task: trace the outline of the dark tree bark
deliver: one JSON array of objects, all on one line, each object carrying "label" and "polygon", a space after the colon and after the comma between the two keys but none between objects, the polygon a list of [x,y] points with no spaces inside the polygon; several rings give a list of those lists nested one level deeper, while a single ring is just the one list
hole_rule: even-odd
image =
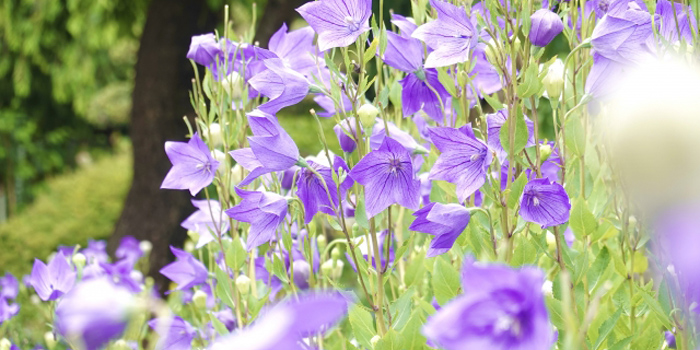
[{"label": "dark tree bark", "polygon": [[122,237],[130,235],[140,240],[149,240],[153,244],[149,275],[153,277],[161,293],[167,286],[167,281],[158,271],[173,258],[168,246],[182,246],[187,233],[179,225],[192,210],[189,191],[160,190],[160,185],[171,165],[164,151],[164,143],[168,140],[184,140],[187,130],[181,117],[194,115],[187,92],[191,89],[192,67],[185,57],[192,35],[213,31],[216,21],[205,0],[151,0],[138,54],[133,101],[130,132],[133,148],[133,180],[123,211],[109,242],[110,252],[114,251]]},{"label": "dark tree bark", "polygon": [[281,25],[285,23],[289,24],[298,14],[295,9],[310,0],[268,0],[256,30],[255,41],[258,42],[261,47],[267,47],[270,37],[279,29]]}]

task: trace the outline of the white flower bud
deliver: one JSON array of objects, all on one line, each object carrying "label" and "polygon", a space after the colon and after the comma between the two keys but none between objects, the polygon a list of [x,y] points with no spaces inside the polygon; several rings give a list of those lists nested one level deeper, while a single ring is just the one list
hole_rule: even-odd
[{"label": "white flower bud", "polygon": [[370,104],[363,104],[358,111],[358,113],[362,126],[367,130],[371,130],[374,124],[379,113],[379,111],[374,105]]},{"label": "white flower bud", "polygon": [[11,346],[12,346],[11,342],[7,339],[6,338],[2,338],[1,340],[0,338],[0,350],[10,350]]},{"label": "white flower bud", "polygon": [[318,250],[320,251],[324,251],[324,250],[327,245],[327,239],[324,234],[319,234],[316,239],[317,240]]},{"label": "white flower bud", "polygon": [[143,254],[147,255],[151,252],[153,247],[151,242],[147,240],[144,240],[139,243],[139,247]]},{"label": "white flower bud", "polygon": [[559,101],[564,87],[565,79],[564,81],[565,68],[564,64],[561,59],[556,59],[548,68],[547,73],[544,78],[542,82],[545,88],[550,101],[555,102]]},{"label": "white flower bud", "polygon": [[195,249],[195,244],[191,241],[186,241],[183,248],[186,252],[190,252],[190,253],[194,251]]},{"label": "white flower bud", "polygon": [[541,162],[545,162],[548,159],[552,152],[552,148],[548,143],[547,145],[546,143],[539,146],[540,150],[540,160]]},{"label": "white flower bud", "polygon": [[192,299],[195,306],[200,309],[204,309],[206,308],[207,300],[207,294],[200,290],[197,290],[193,295]]},{"label": "white flower bud", "polygon": [[241,78],[240,74],[234,71],[232,72],[222,80],[222,84],[225,91],[235,100],[241,97],[242,91],[242,85]]},{"label": "white flower bud", "polygon": [[331,252],[331,257],[333,260],[337,260],[339,259],[341,254],[339,249],[336,247],[334,247]]},{"label": "white flower bud", "polygon": [[238,290],[241,295],[246,295],[250,292],[251,282],[250,278],[245,275],[241,275],[236,278],[235,282],[237,290]]},{"label": "white flower bud", "polygon": [[378,342],[381,338],[377,335],[376,335],[371,338],[370,342],[373,348],[376,347],[376,346]]},{"label": "white flower bud", "polygon": [[73,264],[79,269],[81,269],[85,266],[87,258],[81,253],[77,253],[73,255],[72,260]]},{"label": "white flower bud", "polygon": [[218,123],[211,123],[213,124],[209,125],[208,129],[205,133],[205,137],[210,137],[209,141],[211,145],[215,147],[223,145],[223,137],[221,125]]},{"label": "white flower bud", "polygon": [[240,164],[236,163],[231,169],[231,180],[233,184],[239,184],[244,179],[245,175],[245,171]]},{"label": "white flower bud", "polygon": [[30,296],[30,299],[31,303],[35,305],[39,305],[43,303],[42,302],[38,295],[34,294]]},{"label": "white flower bud", "polygon": [[53,333],[49,331],[44,334],[44,339],[48,349],[50,350],[54,349],[57,343],[56,339]]},{"label": "white flower bud", "polygon": [[556,237],[550,231],[546,231],[546,242],[550,250],[555,250],[556,248]]},{"label": "white flower bud", "polygon": [[131,350],[131,348],[127,342],[127,341],[123,339],[118,339],[120,340],[115,341],[113,345],[113,349],[120,350]]},{"label": "white flower bud", "polygon": [[332,260],[328,260],[321,265],[322,273],[330,278],[335,280],[339,279],[342,274],[344,264],[342,260],[336,260],[335,262]]},{"label": "white flower bud", "polygon": [[547,280],[543,283],[542,287],[542,291],[545,296],[550,296],[550,298],[553,294],[553,285],[552,281]]}]

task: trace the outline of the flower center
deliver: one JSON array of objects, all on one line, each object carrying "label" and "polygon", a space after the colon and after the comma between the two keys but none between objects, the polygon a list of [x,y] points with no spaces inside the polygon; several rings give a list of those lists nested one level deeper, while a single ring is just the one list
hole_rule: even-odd
[{"label": "flower center", "polygon": [[598,7],[601,11],[606,12],[607,12],[609,7],[609,3],[608,0],[603,0],[598,3]]},{"label": "flower center", "polygon": [[208,162],[204,162],[206,163],[200,163],[196,165],[196,169],[199,170],[204,170],[209,173],[211,172],[211,164]]},{"label": "flower center", "polygon": [[403,166],[401,160],[396,158],[393,158],[389,160],[389,170],[392,174],[396,174],[397,173],[403,169]]},{"label": "flower center", "polygon": [[498,335],[498,334],[502,334],[506,332],[509,332],[511,336],[515,337],[519,337],[521,333],[521,326],[519,321],[514,317],[508,314],[504,314],[499,317],[496,321],[494,325],[494,333]]},{"label": "flower center", "polygon": [[472,162],[477,160],[481,157],[480,156],[479,154],[474,154],[470,156],[470,161],[472,161]]},{"label": "flower center", "polygon": [[360,26],[358,22],[354,18],[350,16],[346,16],[344,19],[344,21],[346,24],[347,28],[350,32],[354,32],[358,30],[359,30]]},{"label": "flower center", "polygon": [[533,197],[533,205],[535,206],[539,206],[540,202],[538,198],[537,197]]}]

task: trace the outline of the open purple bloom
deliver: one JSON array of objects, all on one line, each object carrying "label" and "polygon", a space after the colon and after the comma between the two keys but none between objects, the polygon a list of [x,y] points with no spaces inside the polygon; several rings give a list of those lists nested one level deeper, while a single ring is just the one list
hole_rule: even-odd
[{"label": "open purple bloom", "polygon": [[120,244],[115,253],[115,256],[120,259],[124,259],[132,262],[132,264],[138,261],[143,255],[143,253],[140,248],[140,242],[132,236],[126,236],[121,239]]},{"label": "open purple bloom", "polygon": [[543,228],[563,224],[569,220],[571,205],[567,194],[562,186],[555,182],[551,182],[547,179],[537,179],[529,181],[525,186],[521,200],[520,214],[525,221],[533,222],[542,225]]},{"label": "open purple bloom", "polygon": [[107,263],[100,263],[99,266],[103,269],[100,271],[94,271],[96,272],[91,278],[107,275],[109,276],[113,283],[117,286],[123,287],[134,293],[139,293],[142,289],[143,276],[140,271],[134,269],[135,262],[128,259],[123,259],[113,264]]},{"label": "open purple bloom", "polygon": [[[308,162],[309,167],[313,168],[323,179],[328,190],[324,186],[320,178],[316,175],[308,168],[303,168],[300,172],[297,181],[297,195],[304,205],[305,219],[306,223],[310,222],[318,211],[331,215],[335,215],[339,205],[338,189],[337,185],[333,179],[332,171],[337,172],[341,167],[346,174],[350,171],[345,162],[342,158],[335,155],[333,171],[330,167],[311,161]],[[340,187],[340,198],[344,197],[346,192],[352,185],[352,179],[347,177]]]},{"label": "open purple bloom", "polygon": [[282,171],[287,169],[294,165],[299,159],[299,150],[290,135],[283,129],[275,117],[257,109],[247,114],[249,124],[254,136],[249,136],[248,140],[250,147],[231,151],[230,154],[241,166],[251,173],[238,185],[245,186],[261,175],[276,171]]},{"label": "open purple bloom", "polygon": [[407,38],[410,38],[413,32],[417,27],[417,26],[413,18],[403,16],[398,14],[392,13],[391,16],[391,23],[395,25],[400,31],[400,35]]},{"label": "open purple bloom", "polygon": [[273,114],[277,113],[280,109],[296,104],[305,98],[309,90],[309,83],[305,77],[301,74],[292,69],[285,66],[285,61],[277,57],[272,59],[268,59],[263,62],[267,69],[253,76],[248,82],[251,86],[261,94],[269,98],[270,100],[258,106],[260,110],[267,113]]},{"label": "open purple bloom", "polygon": [[585,91],[588,94],[596,98],[601,99],[613,93],[614,88],[614,83],[618,80],[622,73],[622,69],[625,65],[607,58],[599,54],[595,53],[593,55],[593,64],[586,80]]},{"label": "open purple bloom", "polygon": [[656,3],[656,14],[660,16],[661,22],[659,32],[661,36],[671,43],[680,41],[682,39],[689,43],[693,41],[692,34],[697,27],[697,21],[691,8],[679,2],[674,2],[675,6],[675,10],[670,0],[658,0]]},{"label": "open purple bloom", "polygon": [[299,73],[306,75],[315,69],[318,61],[323,62],[322,58],[318,59],[316,56],[316,48],[313,43],[315,33],[311,27],[305,27],[289,32],[285,22],[280,28],[269,40],[269,50],[275,54],[280,58],[285,66]]},{"label": "open purple bloom", "polygon": [[[335,125],[333,129],[336,134],[340,146],[343,151],[347,153],[352,153],[356,149],[357,145],[354,138],[348,135],[346,132],[350,133],[350,135],[353,135],[359,139],[360,135],[357,135],[356,128],[357,125],[354,117],[350,117],[341,121],[340,123]],[[360,124],[360,129],[362,133],[362,127]]]},{"label": "open purple bloom", "polygon": [[298,8],[297,11],[308,23],[318,35],[318,46],[321,51],[325,51],[332,48],[339,47],[347,47],[356,41],[361,34],[370,30],[369,24],[369,19],[372,13],[371,8],[372,0],[320,0],[318,1],[310,1]]},{"label": "open purple bloom", "polygon": [[173,166],[166,176],[160,187],[164,189],[188,189],[193,196],[200,192],[203,188],[211,184],[215,176],[219,163],[211,154],[209,149],[196,132],[187,143],[183,142],[175,142],[169,141],[165,143],[165,151]]},{"label": "open purple bloom", "polygon": [[449,251],[458,237],[468,225],[470,218],[469,210],[462,206],[457,204],[431,203],[412,214],[417,217],[410,226],[410,230],[427,233],[436,236],[431,242],[430,247],[427,253],[427,257],[433,257]]},{"label": "open purple bloom", "polygon": [[59,251],[49,263],[47,267],[41,260],[35,259],[31,275],[31,283],[40,298],[45,301],[54,300],[71,290],[76,280],[76,274],[64,255]]},{"label": "open purple bloom", "polygon": [[463,202],[485,183],[488,168],[493,160],[487,145],[475,138],[471,132],[469,124],[458,129],[446,127],[429,128],[432,143],[442,152],[430,172],[429,178],[435,180],[443,180],[455,184],[459,201]]},{"label": "open purple bloom", "polygon": [[553,332],[549,320],[542,290],[544,275],[540,269],[533,267],[525,267],[518,269],[494,264],[490,265],[475,263],[473,258],[467,257],[462,273],[463,294],[450,302],[429,318],[423,329],[423,334],[432,342],[447,350],[487,349],[498,350],[520,349],[535,350],[549,350],[552,345]]},{"label": "open purple bloom", "polygon": [[171,246],[170,248],[177,260],[167,265],[160,270],[159,272],[178,285],[176,290],[183,290],[188,289],[206,282],[208,275],[208,271],[206,267],[190,253]]},{"label": "open purple bloom", "polygon": [[281,302],[270,309],[264,314],[252,325],[239,332],[220,338],[208,349],[212,350],[237,349],[273,350],[286,349],[305,349],[301,344],[304,338],[324,332],[341,320],[347,312],[349,302],[342,294],[335,292],[313,293],[302,294],[297,298],[291,299]]},{"label": "open purple bloom", "polygon": [[373,217],[391,205],[396,203],[412,210],[418,210],[420,195],[420,181],[415,178],[410,154],[400,143],[389,137],[385,137],[381,147],[377,150],[371,152],[361,159],[350,171],[350,176],[365,187],[366,210],[369,217]]},{"label": "open purple bloom", "polygon": [[410,116],[422,110],[432,119],[439,123],[444,123],[444,112],[448,105],[451,96],[439,81],[437,71],[429,68],[415,73],[410,73],[400,81],[402,88],[402,107],[404,116]]},{"label": "open purple bloom", "polygon": [[15,303],[11,303],[6,299],[0,296],[0,325],[9,320],[18,314],[20,309],[19,305]]},{"label": "open purple bloom", "polygon": [[429,54],[425,63],[425,68],[433,68],[447,66],[467,61],[471,55],[471,51],[477,43],[478,38],[476,29],[465,11],[464,7],[458,7],[444,1],[438,0],[430,0],[431,5],[437,12],[438,18],[419,27],[412,33],[412,37],[419,39],[424,42],[434,51]]},{"label": "open purple bloom", "polygon": [[198,209],[180,224],[187,230],[196,232],[200,237],[195,248],[199,249],[215,239],[215,235],[220,235],[228,231],[230,227],[229,220],[223,216],[223,211],[219,202],[215,200],[192,200],[192,204]]},{"label": "open purple bloom", "polygon": [[[495,152],[500,162],[503,163],[507,156],[507,151],[503,147],[500,140],[500,132],[508,117],[508,109],[498,110],[496,113],[487,115],[487,129],[488,139],[487,139],[489,147]],[[534,134],[534,122],[529,119],[530,118],[525,117],[526,124],[528,131],[528,139],[526,147],[530,147],[535,145]]]},{"label": "open purple bloom", "polygon": [[654,53],[652,19],[651,15],[634,1],[622,0],[615,0],[610,3],[610,7],[605,16],[596,25],[591,36],[591,42],[594,52],[608,59],[624,64],[639,63]]},{"label": "open purple bloom", "polygon": [[88,242],[88,246],[80,252],[87,258],[87,262],[109,262],[109,257],[106,251],[106,242],[101,240],[93,240],[91,238]]},{"label": "open purple bloom", "polygon": [[158,333],[159,339],[155,349],[162,350],[188,350],[192,348],[191,344],[196,335],[196,329],[189,324],[189,323],[178,316],[171,318],[161,318],[150,320],[148,323],[149,327]]},{"label": "open purple bloom", "polygon": [[283,197],[275,193],[269,192],[247,191],[236,187],[236,193],[243,199],[239,204],[225,211],[227,215],[235,220],[251,223],[246,245],[249,251],[273,239],[278,226],[283,222],[287,212],[287,200]]},{"label": "open purple bloom", "polygon": [[539,9],[531,17],[531,27],[529,35],[529,38],[533,45],[543,47],[550,43],[555,37],[563,31],[564,27],[562,20],[556,13],[548,9]]},{"label": "open purple bloom", "polygon": [[61,299],[56,306],[56,330],[73,344],[80,344],[79,349],[94,350],[101,348],[112,340],[120,337],[123,333],[129,320],[131,312],[135,306],[134,296],[126,289],[116,286],[107,278],[98,278],[81,282]]},{"label": "open purple bloom", "polygon": [[19,290],[19,283],[17,279],[10,273],[6,273],[5,276],[0,278],[0,298],[10,299],[14,299],[17,297]]}]

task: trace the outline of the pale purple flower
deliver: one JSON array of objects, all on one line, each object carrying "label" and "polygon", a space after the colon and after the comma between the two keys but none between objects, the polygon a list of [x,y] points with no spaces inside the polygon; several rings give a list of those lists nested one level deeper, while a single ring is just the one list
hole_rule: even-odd
[{"label": "pale purple flower", "polygon": [[531,43],[536,46],[543,47],[550,43],[555,37],[563,31],[564,26],[560,17],[554,12],[548,9],[539,9],[531,17],[531,26],[529,36]]},{"label": "pale purple flower", "polygon": [[91,278],[97,277],[105,275],[109,276],[113,283],[118,286],[123,287],[134,293],[140,292],[143,288],[142,284],[143,282],[143,276],[141,272],[137,270],[134,270],[134,265],[136,261],[134,261],[127,259],[123,259],[113,264],[107,263],[100,263],[101,271],[95,273]]},{"label": "pale purple flower", "polygon": [[417,27],[414,19],[410,17],[405,17],[401,15],[392,13],[391,18],[391,23],[395,25],[400,31],[400,35],[407,38],[410,38],[413,32]]},{"label": "pale purple flower", "polygon": [[238,185],[245,186],[261,175],[276,171],[283,171],[293,166],[300,158],[298,149],[292,138],[281,126],[276,117],[257,109],[247,114],[248,122],[254,136],[249,136],[248,140],[250,147],[231,151],[230,154],[241,166],[251,173]]},{"label": "pale purple flower", "polygon": [[[392,266],[395,260],[395,253],[394,240],[391,239],[387,248],[387,235],[389,234],[389,230],[383,230],[377,234],[378,250],[381,252],[379,262],[382,270],[386,270],[391,266]],[[363,236],[355,237],[354,242],[356,246],[360,251],[361,257],[358,257],[370,262],[375,269],[378,269],[377,263],[374,254],[374,246],[371,239],[367,234]],[[357,273],[357,268],[351,255],[346,252],[346,258],[351,268]],[[388,247],[389,253],[388,259],[387,260],[386,251]]]},{"label": "pale purple flower", "polygon": [[91,238],[88,242],[88,246],[81,251],[82,254],[86,256],[87,262],[109,262],[109,257],[106,251],[106,242],[101,240],[92,240]]},{"label": "pale purple flower", "polygon": [[220,235],[228,231],[230,227],[229,220],[223,215],[223,211],[219,202],[215,200],[191,200],[192,204],[198,209],[180,224],[187,230],[196,232],[200,237],[195,248],[199,249],[215,239],[215,235]]},{"label": "pale purple flower", "polygon": [[211,32],[206,34],[192,36],[189,49],[186,57],[205,67],[209,67],[217,63],[217,58],[221,56],[223,52],[220,45],[217,41],[215,35]]},{"label": "pale purple flower", "polygon": [[138,261],[143,255],[143,253],[140,248],[140,242],[132,236],[126,236],[121,239],[120,244],[115,253],[115,256],[120,259],[124,259],[132,262],[132,264]]},{"label": "pale purple flower", "polygon": [[[501,129],[507,120],[509,113],[507,109],[497,111],[496,113],[487,115],[487,139],[489,147],[495,152],[500,162],[503,163],[507,157],[507,150],[504,149],[500,140],[500,135]],[[534,134],[534,122],[525,116],[525,118],[528,134],[528,139],[526,147],[530,147],[535,145]]]},{"label": "pale purple flower", "polygon": [[654,54],[652,16],[635,2],[626,0],[613,0],[606,14],[596,25],[591,36],[591,44],[595,53],[604,57],[622,64],[639,63]]},{"label": "pale purple flower", "polygon": [[429,340],[445,350],[461,350],[480,349],[503,350],[519,349],[536,350],[548,350],[552,347],[553,331],[549,319],[542,290],[545,274],[537,267],[525,267],[517,269],[502,265],[477,263],[470,257],[466,257],[462,274],[462,282],[464,293],[444,306],[429,318],[423,329],[423,333]]},{"label": "pale purple flower", "polygon": [[10,299],[14,299],[17,297],[19,290],[19,283],[17,279],[10,273],[6,273],[4,277],[0,277],[0,298]]},{"label": "pale purple flower", "polygon": [[167,265],[160,270],[159,272],[178,285],[176,290],[183,290],[191,288],[194,286],[206,283],[208,275],[208,271],[206,267],[190,253],[171,246],[170,248],[172,252],[176,257],[176,261]]},{"label": "pale purple flower", "polygon": [[463,202],[485,183],[488,169],[492,160],[492,156],[487,146],[473,136],[470,125],[466,125],[458,129],[445,127],[430,128],[430,135],[431,141],[441,153],[437,161],[431,169],[429,178],[433,180],[444,180],[456,185],[458,201]]},{"label": "pale purple flower", "polygon": [[[468,93],[471,100],[475,100],[475,96],[481,98],[485,94],[492,94],[502,89],[503,85],[503,81],[498,71],[488,60],[485,53],[487,45],[483,43],[480,43],[475,46],[472,57],[473,64],[473,68],[469,73],[471,84],[468,89]],[[508,58],[506,64],[509,66],[510,59]],[[476,88],[476,92],[472,91]]]},{"label": "pale purple flower", "polygon": [[248,82],[254,89],[264,96],[270,99],[258,107],[261,111],[272,114],[277,113],[280,109],[296,104],[305,98],[309,90],[309,82],[302,74],[292,69],[285,66],[285,61],[278,58],[274,58],[263,61],[266,69],[252,77]]},{"label": "pale purple flower", "polygon": [[[305,222],[309,224],[318,211],[331,215],[335,215],[339,205],[338,187],[333,178],[332,172],[337,172],[342,168],[345,174],[349,173],[349,168],[342,158],[335,156],[333,168],[311,161],[308,162],[308,167],[301,170],[297,179],[297,196],[303,202],[305,217]],[[351,177],[347,177],[340,187],[340,198],[344,197],[347,190],[351,187],[353,183]],[[308,168],[313,168],[323,179],[323,181],[316,175]]]},{"label": "pale purple flower", "polygon": [[585,93],[599,99],[604,97],[613,93],[614,83],[619,80],[622,74],[622,70],[625,65],[607,58],[597,53],[593,53],[593,64],[586,80],[585,89]]},{"label": "pale purple flower", "polygon": [[196,335],[196,329],[189,324],[189,323],[178,316],[171,318],[161,318],[153,319],[148,322],[149,327],[154,330],[160,336],[155,349],[162,350],[187,350],[192,349],[191,344]]},{"label": "pale purple flower", "polygon": [[462,233],[469,223],[470,217],[469,210],[458,204],[431,203],[412,214],[416,217],[408,229],[429,234],[435,236],[431,242],[430,247],[427,253],[427,257],[433,257],[449,251],[456,240]]},{"label": "pale purple flower", "polygon": [[424,42],[434,51],[429,54],[425,63],[425,68],[433,68],[447,66],[463,62],[468,61],[471,55],[471,51],[477,43],[478,37],[476,29],[465,11],[464,7],[458,7],[444,1],[438,0],[430,0],[431,5],[437,12],[438,18],[419,27],[412,33],[412,37],[419,39]]},{"label": "pale purple flower", "polygon": [[692,43],[693,39],[692,34],[697,27],[697,21],[691,8],[679,2],[674,2],[675,6],[675,10],[670,0],[658,0],[656,3],[656,13],[660,18],[659,34],[671,43],[678,42],[681,38],[688,43]]},{"label": "pale purple flower", "polygon": [[207,186],[213,182],[219,163],[212,155],[208,147],[202,140],[196,132],[187,143],[167,141],[165,144],[165,151],[173,166],[170,170],[161,184],[161,188],[166,189],[189,189],[190,193],[194,196]]},{"label": "pale purple flower", "polygon": [[250,223],[250,232],[249,230],[246,246],[249,251],[273,239],[278,226],[283,222],[287,212],[287,200],[283,197],[275,193],[269,192],[248,191],[236,188],[236,193],[243,199],[239,204],[225,211],[227,215],[235,220]]},{"label": "pale purple flower", "polygon": [[131,313],[135,306],[134,296],[126,289],[116,286],[107,278],[98,278],[85,281],[80,283],[60,300],[56,307],[56,330],[73,344],[87,350],[95,350],[101,348],[112,340],[120,337],[126,328]]},{"label": "pale purple flower", "polygon": [[373,217],[393,204],[396,203],[412,210],[418,210],[420,198],[420,181],[415,177],[411,157],[409,153],[404,146],[390,137],[385,137],[381,146],[378,150],[373,151],[364,156],[350,171],[350,176],[356,181],[364,186],[366,210],[369,217]]},{"label": "pale purple flower", "polygon": [[[426,149],[422,146],[407,132],[399,128],[393,122],[386,122],[388,129],[388,133],[392,139],[400,144],[408,151],[412,153],[428,153]],[[373,151],[379,149],[383,144],[387,136],[387,132],[385,129],[385,121],[378,118],[374,125],[370,139],[370,147]]]},{"label": "pale purple flower", "polygon": [[[339,144],[342,150],[347,153],[352,153],[356,149],[357,145],[354,138],[360,139],[362,133],[363,133],[362,127],[360,124],[360,135],[357,134],[356,129],[357,124],[355,117],[350,117],[346,119],[343,119],[340,123],[335,125],[333,129],[338,139]],[[355,137],[349,136],[351,135]]]},{"label": "pale purple flower", "polygon": [[0,296],[0,325],[9,320],[18,314],[20,309],[19,305],[15,303],[11,303],[6,299]]},{"label": "pale purple flower", "polygon": [[324,62],[322,57],[317,57],[316,48],[313,43],[315,33],[311,27],[305,27],[292,31],[288,32],[288,28],[285,22],[280,28],[269,40],[268,49],[280,58],[285,66],[295,71],[305,75],[313,71],[316,67],[318,62]]},{"label": "pale purple flower", "polygon": [[47,267],[41,260],[35,259],[31,275],[31,283],[39,297],[44,301],[55,300],[72,289],[76,279],[76,274],[65,256],[59,251],[49,263]]},{"label": "pale purple flower", "polygon": [[257,321],[243,330],[219,339],[208,349],[212,350],[235,349],[277,350],[284,349],[304,349],[303,338],[325,332],[342,319],[347,312],[349,302],[343,295],[337,292],[319,292],[313,293],[301,294],[296,298],[286,300],[276,305],[259,317]]},{"label": "pale purple flower", "polygon": [[214,316],[225,326],[227,330],[232,331],[237,325],[235,317],[232,310],[228,307],[224,306],[220,311],[213,312]]},{"label": "pale purple flower", "polygon": [[536,179],[528,182],[524,188],[521,200],[520,215],[526,221],[537,223],[544,228],[563,224],[569,220],[571,206],[569,198],[563,187],[559,184],[546,179]]},{"label": "pale purple flower", "polygon": [[372,0],[320,0],[318,1],[310,1],[298,8],[297,11],[308,23],[318,35],[318,46],[321,51],[325,51],[332,48],[339,47],[347,47],[356,41],[360,35],[370,30],[369,23],[369,19],[372,13]]},{"label": "pale purple flower", "polygon": [[665,331],[664,336],[669,349],[675,349],[677,344],[676,343],[676,338],[673,332],[669,331]]},{"label": "pale purple flower", "polygon": [[444,112],[448,105],[451,96],[439,81],[436,69],[427,69],[416,73],[410,73],[400,81],[402,88],[402,107],[404,116],[409,116],[422,110],[432,119],[439,123],[444,123]]}]

